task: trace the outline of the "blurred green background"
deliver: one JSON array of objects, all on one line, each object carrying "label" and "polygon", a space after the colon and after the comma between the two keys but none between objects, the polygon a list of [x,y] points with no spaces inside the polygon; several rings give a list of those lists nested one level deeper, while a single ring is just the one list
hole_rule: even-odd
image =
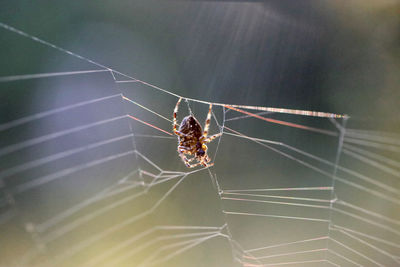
[{"label": "blurred green background", "polygon": [[[390,149],[381,154],[395,162],[399,161],[400,101],[400,4],[395,1],[147,1],[4,1],[0,10],[0,22],[6,24],[118,71],[183,96],[212,102],[322,111],[350,115],[347,128],[390,133]],[[141,170],[157,174],[158,170],[142,157],[132,154],[59,178],[24,192],[17,191],[20,185],[97,159],[137,150],[163,170],[188,172],[176,154],[176,140],[143,136],[163,134],[135,121],[123,119],[31,146],[0,156],[0,172],[51,155],[104,140],[132,133],[138,135],[132,140],[128,138],[6,177],[1,180],[0,266],[82,266],[133,237],[158,225],[190,225],[219,227],[227,223],[232,236],[245,250],[328,234],[327,225],[312,222],[223,215],[222,209],[257,213],[328,218],[329,213],[312,210],[284,208],[279,205],[258,206],[250,203],[221,201],[212,177],[216,176],[222,189],[331,186],[331,179],[254,142],[224,134],[216,152],[218,140],[210,144],[210,156],[216,159],[214,167],[187,176],[150,216],[126,225],[70,256],[69,252],[94,236],[106,232],[114,226],[148,210],[173,186],[177,179],[152,188],[143,196],[124,202],[125,198],[143,192],[143,187],[135,188],[94,203],[51,227],[40,230],[46,221],[85,201],[102,190],[119,183],[129,172],[137,170],[131,180],[147,183],[149,178],[139,174]],[[177,98],[138,83],[115,83],[109,72],[96,73],[0,83],[0,125],[41,112],[101,97],[122,93],[142,105],[170,119]],[[31,139],[98,121],[128,114],[170,131],[171,123],[117,97],[108,100],[62,113],[0,132],[0,150]],[[27,74],[100,69],[90,63],[0,27],[0,77]],[[226,125],[249,136],[285,143],[335,163],[339,139],[251,119],[226,121]],[[236,266],[232,256],[242,256],[225,237],[216,237],[165,262],[159,266]],[[136,266],[170,241],[156,238],[168,234],[156,231],[98,262],[95,266]],[[399,220],[399,206],[339,184],[335,190],[339,198]],[[373,164],[362,163],[343,154],[339,164],[399,190],[399,182],[390,175],[381,174]],[[397,235],[333,215],[333,221],[351,225],[363,232],[374,232],[396,244],[400,242],[398,223],[390,225]],[[334,131],[336,127],[326,119],[302,118],[272,113],[271,117]],[[59,237],[51,239],[75,221],[119,201],[125,203],[111,208]],[[189,101],[190,108],[200,121],[204,121],[209,106]],[[375,265],[345,250],[344,255],[366,266]],[[372,257],[386,266],[393,266],[393,260],[371,253]],[[213,110],[219,124],[224,120],[223,108],[214,106]],[[147,244],[155,240],[134,255],[114,263],[133,249]],[[182,103],[178,118],[182,119],[188,112],[186,103]],[[319,192],[312,196],[305,194],[297,197],[331,198]],[[371,249],[348,241],[355,248],[365,253]],[[219,132],[218,124],[213,119],[211,133]],[[243,115],[230,110],[225,119]],[[339,265],[350,266],[344,259],[333,258]],[[163,250],[154,257],[160,258],[173,252]],[[298,266],[321,266],[322,262],[293,265]],[[332,166],[320,166],[325,172],[333,173]],[[384,247],[398,257],[400,251]],[[118,74],[117,80],[127,80]]]}]

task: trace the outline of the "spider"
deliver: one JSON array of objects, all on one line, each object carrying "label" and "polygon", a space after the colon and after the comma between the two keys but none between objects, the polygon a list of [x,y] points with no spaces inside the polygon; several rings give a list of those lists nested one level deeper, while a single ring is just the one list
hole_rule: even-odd
[{"label": "spider", "polygon": [[[207,149],[206,143],[209,143],[222,134],[220,133],[207,137],[210,124],[211,113],[212,109],[212,104],[209,105],[209,109],[205,123],[204,132],[201,126],[197,119],[192,115],[186,116],[182,121],[177,131],[177,114],[180,102],[181,102],[182,98],[179,98],[174,110],[173,117],[173,129],[174,133],[178,136],[178,153],[182,160],[188,168],[192,168],[197,166],[201,164],[205,167],[209,167],[213,165],[213,163],[209,163],[211,159],[207,154]],[[185,154],[190,155],[194,155],[194,157],[188,159]],[[194,164],[189,164],[194,160],[198,162]]]}]

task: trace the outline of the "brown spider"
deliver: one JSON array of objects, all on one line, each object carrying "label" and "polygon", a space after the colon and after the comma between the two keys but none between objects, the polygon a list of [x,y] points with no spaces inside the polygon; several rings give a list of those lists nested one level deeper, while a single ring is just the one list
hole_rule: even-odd
[{"label": "brown spider", "polygon": [[[211,113],[212,109],[212,104],[209,105],[209,109],[205,123],[204,132],[203,131],[201,125],[195,117],[191,115],[185,117],[182,121],[177,131],[177,116],[178,108],[182,98],[179,98],[174,110],[173,117],[173,129],[174,133],[178,136],[178,152],[182,160],[188,168],[192,168],[197,166],[201,164],[205,167],[209,167],[213,165],[213,163],[210,164],[210,159],[207,153],[207,149],[206,143],[210,142],[221,135],[223,133],[219,133],[209,137],[207,137],[210,124]],[[184,154],[190,155],[194,155],[194,157],[188,159]],[[194,165],[189,163],[194,160],[198,161]]]}]

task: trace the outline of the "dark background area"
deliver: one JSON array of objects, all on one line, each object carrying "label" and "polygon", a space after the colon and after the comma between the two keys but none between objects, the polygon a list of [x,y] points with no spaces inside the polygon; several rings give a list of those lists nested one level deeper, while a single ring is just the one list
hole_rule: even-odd
[{"label": "dark background area", "polygon": [[[53,1],[19,1],[14,3],[8,2],[1,12],[2,21],[72,51],[133,76],[190,97],[222,102],[319,110],[350,114],[360,119],[373,118],[375,123],[383,119],[394,120],[398,112],[399,86],[398,74],[399,60],[398,6],[395,1],[337,1],[333,3],[317,1],[203,1],[133,1],[103,2],[81,1],[77,4]],[[66,63],[58,64],[65,55],[46,49],[41,45],[25,40],[11,33],[2,32],[2,58],[12,58],[1,70],[2,75],[59,71],[66,69]],[[82,62],[69,58],[77,68]]]}]

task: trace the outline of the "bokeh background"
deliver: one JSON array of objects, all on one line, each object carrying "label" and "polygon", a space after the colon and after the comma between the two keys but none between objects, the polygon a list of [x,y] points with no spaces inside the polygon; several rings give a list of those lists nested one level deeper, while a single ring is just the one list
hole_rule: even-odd
[{"label": "bokeh background", "polygon": [[[1,3],[0,22],[120,72],[186,97],[212,102],[322,111],[350,115],[346,127],[373,134],[387,148],[367,150],[385,157],[382,163],[391,165],[391,172],[342,153],[339,161],[340,165],[386,185],[394,190],[387,192],[375,184],[360,184],[398,200],[387,201],[344,184],[336,184],[335,193],[338,198],[392,219],[385,229],[355,219],[323,210],[221,200],[215,176],[221,189],[274,188],[332,186],[332,179],[253,141],[226,134],[210,145],[210,155],[215,161],[215,167],[188,175],[175,187],[178,177],[149,189],[143,186],[153,182],[143,171],[157,175],[160,171],[189,172],[176,154],[176,140],[131,118],[112,119],[129,114],[171,132],[171,123],[138,106],[116,97],[82,106],[0,131],[0,266],[86,266],[91,262],[97,266],[139,266],[148,259],[162,259],[182,247],[163,248],[177,241],[164,236],[195,232],[157,230],[140,238],[140,234],[161,225],[225,227],[220,231],[240,244],[240,249],[224,236],[210,239],[163,262],[158,266],[241,266],[235,258],[244,259],[240,251],[326,235],[329,227],[326,223],[264,217],[229,215],[222,210],[230,211],[329,219],[365,233],[373,233],[393,244],[371,243],[393,256],[400,256],[399,196],[400,72],[400,3],[392,1],[149,1],[9,1]],[[0,82],[0,125],[41,112],[121,93],[143,106],[171,120],[177,98],[140,83],[116,83],[109,71],[84,74]],[[28,74],[95,70],[102,69],[86,61],[0,27],[0,77]],[[214,106],[214,118],[210,133],[217,133],[222,123],[248,136],[284,143],[334,163],[340,144],[338,136],[323,136],[308,131],[276,125],[257,119],[227,120],[243,115]],[[330,244],[330,248],[364,266],[397,266],[396,257],[391,257],[353,239],[340,241],[372,258],[375,263],[336,244]],[[325,251],[310,255],[296,255],[291,258],[268,259],[265,264],[328,258],[339,266],[352,266],[350,262]],[[309,118],[278,114],[267,114],[266,116],[333,131],[338,129],[327,119]],[[190,101],[182,103],[178,118],[182,119],[191,110],[200,121],[204,122],[208,105]],[[80,210],[57,221],[53,218],[83,203],[108,187],[119,192],[86,204]],[[30,162],[79,148],[87,149],[28,169]],[[261,256],[327,247],[326,240],[313,247],[305,244],[292,250],[266,251]],[[105,120],[111,121],[51,138],[53,134]],[[330,192],[314,192],[294,196],[331,199]],[[89,145],[134,133],[135,137],[124,138],[94,148]],[[291,264],[295,266],[321,266],[329,263],[322,261]],[[335,171],[331,165],[309,162],[330,173]],[[133,237],[138,238],[115,252],[106,254]],[[282,150],[305,162],[310,159],[290,151]],[[13,174],[6,172],[15,167],[24,169]],[[114,74],[117,80],[128,80],[125,76]],[[356,182],[342,173],[337,173],[346,180]],[[142,218],[129,222],[139,214],[147,214]],[[97,160],[97,164],[76,169]],[[106,235],[115,226],[120,227]],[[84,247],[89,240],[96,240]]]}]

